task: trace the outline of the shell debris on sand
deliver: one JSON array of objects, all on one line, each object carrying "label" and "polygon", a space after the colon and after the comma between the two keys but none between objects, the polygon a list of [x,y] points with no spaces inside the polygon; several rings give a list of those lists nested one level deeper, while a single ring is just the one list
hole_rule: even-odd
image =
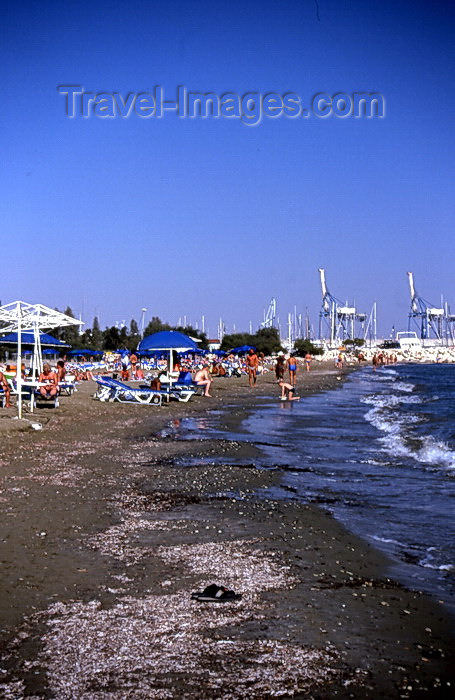
[{"label": "shell debris on sand", "polygon": [[234,625],[254,617],[249,598],[235,606],[205,606],[201,615],[201,607],[190,603],[186,593],[138,598],[125,597],[110,610],[103,609],[97,600],[87,603],[55,604],[45,612],[36,614],[47,622],[48,630],[42,638],[43,650],[37,657],[35,665],[46,669],[50,690],[61,700],[104,698],[119,700],[130,696],[136,698],[173,698],[177,695],[182,698],[214,697],[227,700],[250,698],[276,697],[285,694],[290,696],[340,677],[340,662],[333,648],[321,649],[308,648],[275,640],[254,640],[226,639],[226,632],[218,639],[207,636],[207,631]]}]

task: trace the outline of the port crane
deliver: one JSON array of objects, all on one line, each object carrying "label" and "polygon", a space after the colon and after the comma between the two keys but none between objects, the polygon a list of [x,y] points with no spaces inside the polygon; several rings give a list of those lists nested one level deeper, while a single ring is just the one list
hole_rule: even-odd
[{"label": "port crane", "polygon": [[455,315],[451,315],[447,302],[444,304],[441,300],[441,307],[436,307],[418,294],[414,282],[414,277],[412,272],[407,272],[411,299],[410,309],[408,317],[408,331],[411,331],[411,325],[417,326],[420,339],[425,340],[432,338],[442,342],[444,340],[453,342],[454,338],[453,325],[455,321]]},{"label": "port crane", "polygon": [[[319,268],[320,279],[322,294],[322,304],[319,316],[319,339],[327,341],[332,346],[337,345],[348,339],[352,340],[356,337],[366,339],[368,332],[376,337],[376,305],[374,303],[370,316],[365,313],[358,312],[355,306],[349,306],[347,302],[344,304],[331,294],[328,289],[326,282],[325,271],[323,268]],[[328,337],[323,338],[323,329],[324,323],[328,332]],[[360,328],[358,331],[358,324],[360,324]]]},{"label": "port crane", "polygon": [[260,328],[270,328],[275,327],[276,315],[277,308],[276,299],[272,298],[269,305],[267,312],[264,311],[264,320],[260,323]]}]

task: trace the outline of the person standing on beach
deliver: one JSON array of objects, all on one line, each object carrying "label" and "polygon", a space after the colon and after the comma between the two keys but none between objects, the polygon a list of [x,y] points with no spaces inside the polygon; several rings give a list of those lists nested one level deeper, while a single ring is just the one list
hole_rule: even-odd
[{"label": "person standing on beach", "polygon": [[121,375],[121,379],[124,380],[128,381],[130,378],[129,366],[130,360],[129,355],[126,351],[126,353],[122,355],[121,362],[121,368],[122,366]]},{"label": "person standing on beach", "polygon": [[3,390],[5,395],[6,402],[5,400],[5,407],[8,408],[11,406],[10,401],[10,387],[6,378],[4,374],[0,370],[0,386]]},{"label": "person standing on beach", "polygon": [[255,350],[250,349],[248,354],[246,358],[246,363],[248,375],[249,384],[250,388],[256,385],[257,374],[257,370],[259,362],[258,356],[256,354]]},{"label": "person standing on beach", "polygon": [[138,360],[138,359],[137,355],[133,352],[130,356],[129,360],[131,365],[131,371],[133,380],[134,379],[136,379],[136,371]]},{"label": "person standing on beach", "polygon": [[284,357],[282,353],[278,355],[277,361],[275,367],[275,372],[276,378],[279,382],[280,379],[284,379],[285,363]]},{"label": "person standing on beach", "polygon": [[304,359],[306,368],[306,371],[309,372],[310,370],[310,366],[313,358],[309,352],[308,351],[305,355]]},{"label": "person standing on beach", "polygon": [[290,383],[294,387],[296,383],[297,361],[297,360],[295,356],[291,354],[288,359],[287,364],[289,373]]}]

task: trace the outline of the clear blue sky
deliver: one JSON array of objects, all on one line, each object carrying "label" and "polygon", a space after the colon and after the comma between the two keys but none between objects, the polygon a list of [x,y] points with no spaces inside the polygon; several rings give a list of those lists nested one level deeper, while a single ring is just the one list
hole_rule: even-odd
[{"label": "clear blue sky", "polygon": [[[325,267],[330,292],[368,312],[377,300],[379,331],[388,336],[391,326],[406,328],[409,299],[406,271],[413,270],[419,292],[437,305],[442,292],[455,311],[454,244],[454,5],[436,0],[326,0],[224,1],[26,2],[3,4],[0,59],[3,73],[1,107],[1,217],[3,257],[0,298],[3,304],[19,299],[65,308],[68,304],[91,325],[95,312],[103,326],[141,316],[141,308],[174,324],[183,314],[194,322],[204,313],[213,336],[218,318],[247,331],[250,319],[256,328],[271,297],[276,297],[282,321],[293,307],[309,312],[315,327],[320,306],[318,267]],[[92,92],[152,92],[155,85],[162,85],[167,99],[173,99],[179,84],[193,91],[298,93],[307,107],[316,92],[380,92],[387,100],[384,119],[265,118],[255,128],[230,119],[181,119],[169,112],[162,118],[68,119],[57,85],[77,84]]]}]

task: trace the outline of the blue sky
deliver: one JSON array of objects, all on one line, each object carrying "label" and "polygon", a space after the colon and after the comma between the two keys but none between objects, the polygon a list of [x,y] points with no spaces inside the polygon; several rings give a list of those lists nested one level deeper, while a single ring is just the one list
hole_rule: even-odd
[{"label": "blue sky", "polygon": [[[91,325],[95,313],[103,326],[141,316],[141,309],[174,323],[184,315],[194,323],[204,314],[212,336],[221,315],[230,330],[257,326],[271,297],[276,297],[282,322],[295,305],[302,314],[307,308],[315,329],[321,302],[318,268],[325,267],[330,292],[368,313],[376,300],[380,334],[406,328],[409,299],[406,271],[413,270],[418,291],[437,306],[443,293],[455,312],[453,171],[454,167],[454,7],[440,1],[319,0],[315,0],[178,2],[26,2],[10,3],[4,10],[0,57],[3,69],[1,120],[1,221],[5,254],[0,298],[3,304],[19,299],[65,308],[68,304]],[[87,92],[149,92],[161,85],[168,100],[174,98],[178,84],[192,91],[223,93],[298,93],[307,108],[316,93],[380,92],[387,101],[384,119],[266,117],[255,127],[230,119],[181,119],[169,112],[162,118],[68,118],[57,85],[82,85]]]}]

